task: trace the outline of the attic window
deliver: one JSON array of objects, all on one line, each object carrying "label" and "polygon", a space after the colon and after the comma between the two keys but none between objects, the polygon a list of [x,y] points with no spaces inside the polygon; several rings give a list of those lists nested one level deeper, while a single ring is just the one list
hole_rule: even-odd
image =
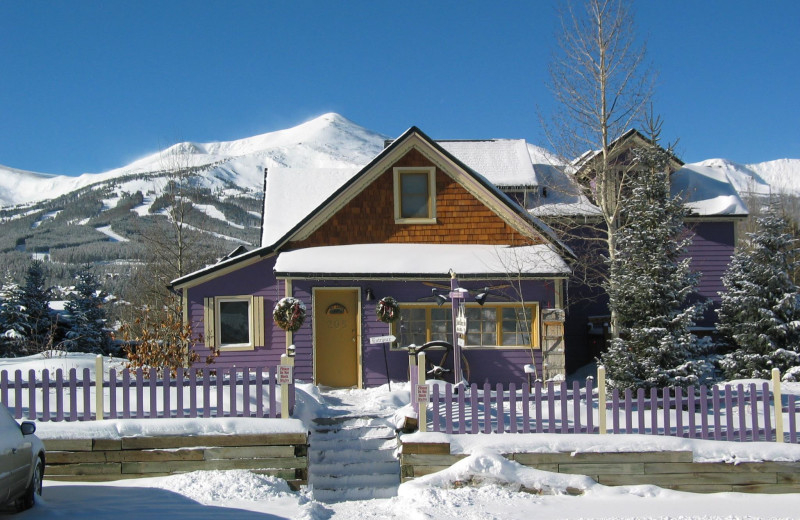
[{"label": "attic window", "polygon": [[395,222],[400,223],[436,223],[435,192],[435,167],[414,167],[412,168],[394,168],[394,206]]}]

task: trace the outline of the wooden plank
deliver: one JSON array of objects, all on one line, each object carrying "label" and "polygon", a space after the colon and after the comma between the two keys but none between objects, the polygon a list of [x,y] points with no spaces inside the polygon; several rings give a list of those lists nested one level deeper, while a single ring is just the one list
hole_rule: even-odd
[{"label": "wooden plank", "polygon": [[117,451],[122,449],[121,444],[121,439],[92,439],[92,451]]},{"label": "wooden plank", "polygon": [[442,471],[449,468],[451,466],[413,466],[413,477],[418,477]]},{"label": "wooden plank", "polygon": [[303,433],[284,433],[280,434],[258,435],[224,435],[190,436],[146,437],[126,437],[122,439],[122,449],[126,450],[135,449],[158,449],[203,446],[225,447],[236,446],[263,446],[307,444],[307,435]]},{"label": "wooden plank", "polygon": [[83,463],[103,463],[107,461],[105,452],[81,452],[59,451],[48,451],[46,454],[47,465],[58,464]]},{"label": "wooden plank", "polygon": [[732,485],[732,491],[746,493],[767,493],[771,494],[792,493],[796,493],[800,492],[800,485],[778,484],[765,484],[743,485]]},{"label": "wooden plank", "polygon": [[205,460],[231,459],[244,458],[242,459],[257,458],[284,457],[291,458],[295,458],[295,447],[291,446],[248,446],[246,447],[231,447],[207,448],[204,450],[205,454]]},{"label": "wooden plank", "polygon": [[296,459],[282,458],[240,459],[227,459],[207,461],[174,461],[152,462],[127,462],[122,464],[122,473],[128,474],[133,473],[147,474],[157,472],[181,472],[203,470],[255,469],[272,469],[303,468],[307,467],[307,460],[304,456]]},{"label": "wooden plank", "polygon": [[634,475],[616,474],[606,474],[600,475],[600,483],[607,485],[627,485],[650,484],[671,488],[678,485],[730,485],[777,484],[776,475],[771,473],[693,473],[691,474]]},{"label": "wooden plank", "polygon": [[47,452],[54,451],[92,451],[92,439],[42,439]]},{"label": "wooden plank", "polygon": [[[793,473],[782,473],[778,472],[780,473],[776,473],[776,479],[778,484],[791,484],[796,486],[800,488],[800,473],[795,472]],[[797,490],[800,492],[800,489]]]},{"label": "wooden plank", "polygon": [[401,465],[418,466],[441,466],[448,467],[454,464],[460,460],[468,456],[465,454],[456,455],[428,454],[411,454],[401,453]]},{"label": "wooden plank", "polygon": [[90,463],[81,463],[77,464],[61,464],[53,465],[47,464],[45,472],[46,478],[57,475],[119,475],[121,471],[121,465],[112,463],[100,463],[96,464]]},{"label": "wooden plank", "polygon": [[696,473],[776,473],[780,472],[791,473],[800,473],[800,464],[785,463],[755,462],[747,462],[738,464],[726,463],[645,463],[645,473],[650,474],[673,474]]},{"label": "wooden plank", "polygon": [[565,464],[563,463],[558,465],[559,469],[559,473],[586,475],[603,475],[607,474],[620,475],[644,475],[644,463],[638,463],[571,463]]},{"label": "wooden plank", "polygon": [[526,453],[504,454],[505,457],[525,465],[555,463],[671,463],[684,462],[691,463],[693,459],[692,451],[666,451],[664,452],[620,452],[598,453],[573,453],[564,452],[556,453]]},{"label": "wooden plank", "polygon": [[450,443],[416,443],[410,442],[408,443],[402,443],[402,453],[407,454],[450,454]]},{"label": "wooden plank", "polygon": [[153,462],[176,461],[204,461],[204,449],[180,449],[178,450],[128,450],[121,452],[120,462]]}]

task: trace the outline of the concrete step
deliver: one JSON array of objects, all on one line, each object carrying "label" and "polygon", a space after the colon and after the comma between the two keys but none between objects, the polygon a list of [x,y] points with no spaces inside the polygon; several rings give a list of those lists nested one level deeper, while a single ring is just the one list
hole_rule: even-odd
[{"label": "concrete step", "polygon": [[326,463],[349,463],[394,460],[393,452],[381,450],[361,450],[357,449],[335,450],[328,450],[316,451],[312,449],[308,452],[309,464]]},{"label": "concrete step", "polygon": [[313,496],[318,501],[328,503],[353,500],[366,500],[386,498],[391,498],[397,496],[397,485],[383,487],[366,487],[342,489],[313,489]]},{"label": "concrete step", "polygon": [[399,462],[394,458],[389,460],[349,462],[325,462],[313,463],[310,475],[319,476],[324,476],[328,475],[335,476],[340,476],[358,474],[390,474],[399,475]]},{"label": "concrete step", "polygon": [[393,451],[397,446],[397,441],[396,437],[352,438],[344,438],[333,436],[312,436],[310,446],[310,450],[322,451],[327,450],[352,449],[371,450],[380,450]]},{"label": "concrete step", "polygon": [[399,471],[397,474],[376,473],[344,475],[319,475],[312,473],[309,477],[309,483],[315,489],[344,489],[376,487],[386,487],[394,485],[399,485],[400,481]]}]

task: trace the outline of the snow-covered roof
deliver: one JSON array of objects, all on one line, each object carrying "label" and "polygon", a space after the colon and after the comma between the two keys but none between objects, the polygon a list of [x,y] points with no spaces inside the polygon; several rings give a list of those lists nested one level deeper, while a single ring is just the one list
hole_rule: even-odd
[{"label": "snow-covered roof", "polygon": [[597,216],[601,214],[599,208],[590,202],[576,182],[573,177],[569,176],[556,166],[537,164],[535,168],[542,187],[538,201],[528,211],[533,215],[539,217],[566,216]]},{"label": "snow-covered roof", "polygon": [[526,276],[565,275],[571,271],[562,258],[551,246],[542,244],[530,246],[514,247],[499,245],[451,244],[411,244],[381,243],[315,247],[280,253],[276,261],[275,270],[278,276],[356,276],[380,278],[397,278],[421,276],[446,276],[451,269],[461,277],[478,276],[506,276],[509,272]]},{"label": "snow-covered roof", "polygon": [[262,246],[271,246],[306,217],[358,172],[358,168],[313,168],[309,169],[287,168],[275,168],[268,171],[265,189],[265,206],[262,231]]},{"label": "snow-covered roof", "polygon": [[496,186],[534,186],[538,184],[527,144],[524,139],[495,139],[493,140],[461,141],[435,141],[443,148],[473,170],[479,173]]},{"label": "snow-covered roof", "polygon": [[694,214],[704,216],[743,216],[748,214],[747,208],[734,187],[724,169],[716,168],[699,164],[689,164],[671,175],[671,191],[673,195],[679,195],[683,197],[686,205]]}]

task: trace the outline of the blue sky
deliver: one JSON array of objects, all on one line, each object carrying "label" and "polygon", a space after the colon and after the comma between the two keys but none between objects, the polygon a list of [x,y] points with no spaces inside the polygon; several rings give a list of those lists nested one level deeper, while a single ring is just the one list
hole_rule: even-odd
[{"label": "blue sky", "polygon": [[[93,1],[53,2],[20,0],[0,2],[0,164],[25,170],[73,175],[112,169],[179,140],[206,141],[232,140],[292,126],[331,110],[373,130],[395,137],[414,124],[435,139],[520,138],[546,146],[537,111],[547,116],[553,103],[545,84],[556,33],[556,1],[292,1]],[[671,142],[679,138],[678,155],[687,163],[720,156],[744,164],[800,155],[800,2],[789,0],[758,2],[746,0],[648,0],[635,5],[637,33],[648,41],[648,59],[659,73],[654,109],[665,118],[664,137]]]}]

